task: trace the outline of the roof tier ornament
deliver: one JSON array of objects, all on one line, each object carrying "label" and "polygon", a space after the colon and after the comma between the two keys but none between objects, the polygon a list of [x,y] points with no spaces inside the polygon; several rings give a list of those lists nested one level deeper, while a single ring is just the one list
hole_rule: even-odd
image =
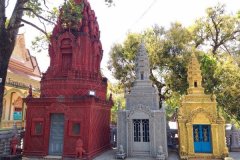
[{"label": "roof tier ornament", "polygon": [[202,78],[201,74],[200,65],[197,59],[195,54],[193,53],[192,52],[191,57],[188,68],[188,84],[189,82],[188,94],[200,94],[204,93],[204,88],[202,86]]}]

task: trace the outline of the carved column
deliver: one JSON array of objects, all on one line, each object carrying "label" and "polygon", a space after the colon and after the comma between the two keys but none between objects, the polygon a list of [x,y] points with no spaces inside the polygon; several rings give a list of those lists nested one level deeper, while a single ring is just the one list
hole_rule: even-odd
[{"label": "carved column", "polygon": [[194,155],[194,151],[193,140],[193,127],[191,123],[187,123],[186,125],[187,129],[187,135],[186,135],[188,138],[188,154],[190,155]]},{"label": "carved column", "polygon": [[219,153],[224,153],[226,156],[228,153],[226,149],[227,148],[226,146],[226,142],[225,138],[219,138],[222,137],[226,137],[225,133],[225,129],[224,120],[223,120],[219,118],[218,118],[217,122],[218,126],[218,136],[219,136],[218,138],[220,142],[219,143]]},{"label": "carved column", "polygon": [[185,120],[181,119],[178,119],[178,126],[179,124],[178,135],[180,144],[179,148],[180,146],[180,154],[182,155],[183,152],[187,152],[187,148],[186,133]]},{"label": "carved column", "polygon": [[133,121],[131,117],[130,116],[127,120],[127,134],[126,132],[127,140],[127,156],[131,156],[132,154],[132,149],[133,141],[132,134],[133,136],[132,125],[132,121]]},{"label": "carved column", "polygon": [[155,128],[154,123],[155,125],[154,120],[155,119],[151,116],[149,116],[149,134],[150,138],[149,136],[150,140],[150,155],[155,155],[155,149],[156,151],[155,142],[156,144],[155,139]]},{"label": "carved column", "polygon": [[213,151],[212,151],[214,156],[220,155],[219,154],[219,149],[218,134],[218,124],[211,124],[212,139],[212,147]]}]

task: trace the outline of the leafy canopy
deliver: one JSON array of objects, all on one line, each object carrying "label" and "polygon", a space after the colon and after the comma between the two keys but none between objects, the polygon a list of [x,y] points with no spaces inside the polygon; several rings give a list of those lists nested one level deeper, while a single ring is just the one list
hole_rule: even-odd
[{"label": "leafy canopy", "polygon": [[61,8],[61,16],[60,16],[62,23],[62,25],[66,28],[68,27],[77,28],[77,27],[81,20],[83,16],[82,13],[84,6],[84,4],[83,3],[77,4],[73,1],[75,0],[70,0],[66,2],[65,2],[63,6]]},{"label": "leafy canopy", "polygon": [[239,97],[240,93],[240,81],[239,77],[240,71],[240,51],[236,46],[240,41],[239,19],[235,16],[226,13],[223,5],[218,4],[217,6],[206,9],[206,16],[200,18],[191,26],[187,28],[182,26],[180,23],[172,23],[169,29],[166,29],[157,25],[151,28],[147,29],[142,33],[129,33],[126,38],[123,44],[114,44],[110,52],[110,59],[107,67],[112,71],[113,75],[124,88],[130,88],[135,78],[134,69],[134,60],[138,48],[139,42],[143,39],[149,55],[150,63],[150,69],[151,73],[150,78],[157,87],[159,92],[160,103],[166,102],[167,106],[167,112],[169,117],[180,105],[180,97],[185,94],[188,87],[187,76],[187,67],[190,55],[194,51],[196,54],[201,66],[203,81],[203,86],[206,94],[215,94],[217,98],[219,112],[230,119],[237,121],[240,121],[240,113],[239,109],[240,99]]}]

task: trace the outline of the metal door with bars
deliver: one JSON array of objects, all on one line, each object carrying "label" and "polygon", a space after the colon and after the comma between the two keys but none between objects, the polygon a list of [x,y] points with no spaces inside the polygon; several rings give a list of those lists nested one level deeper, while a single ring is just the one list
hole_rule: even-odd
[{"label": "metal door with bars", "polygon": [[147,155],[150,151],[150,147],[149,130],[149,119],[133,119],[133,151],[137,153],[137,152],[142,153],[147,153]]},{"label": "metal door with bars", "polygon": [[49,155],[62,155],[63,147],[64,128],[64,114],[51,114],[51,125],[50,132],[49,149]]},{"label": "metal door with bars", "polygon": [[194,145],[194,149],[195,153],[210,153],[212,152],[211,139],[211,129],[210,125],[193,125],[193,131]]}]

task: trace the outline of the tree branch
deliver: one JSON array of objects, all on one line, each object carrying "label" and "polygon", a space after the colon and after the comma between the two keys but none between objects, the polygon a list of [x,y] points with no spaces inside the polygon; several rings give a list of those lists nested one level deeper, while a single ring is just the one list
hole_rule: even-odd
[{"label": "tree branch", "polygon": [[21,21],[18,19],[21,19],[23,15],[23,10],[20,10],[20,8],[24,8],[23,7],[28,0],[17,0],[17,1],[14,8],[13,12],[9,21],[9,26],[8,24],[7,29],[9,32],[9,38],[13,41],[12,45],[14,46],[15,44],[15,40],[18,33],[18,29],[21,24]]},{"label": "tree branch", "polygon": [[30,11],[31,12],[37,17],[44,20],[45,21],[50,23],[54,25],[55,25],[55,23],[49,20],[38,14],[31,8],[20,8],[25,11]]},{"label": "tree branch", "polygon": [[18,29],[24,26],[24,24],[20,24],[19,26],[14,26],[14,28],[9,29],[9,31]]},{"label": "tree branch", "polygon": [[5,7],[5,0],[0,0],[0,5],[1,7]]},{"label": "tree branch", "polygon": [[208,30],[212,37],[214,37],[212,30],[211,31],[211,26],[208,25],[210,24],[206,24],[206,29]]},{"label": "tree branch", "polygon": [[239,31],[240,32],[239,30],[235,30],[237,31],[233,31],[230,35],[230,36],[225,35],[224,38],[223,37],[219,43],[220,45],[224,45],[226,41],[227,42],[229,40],[233,40],[237,39],[236,35]]},{"label": "tree branch", "polygon": [[229,55],[231,55],[231,53],[225,44],[223,44],[223,48],[226,50]]},{"label": "tree branch", "polygon": [[46,0],[43,0],[45,7],[48,8],[48,6],[46,4]]},{"label": "tree branch", "polygon": [[39,19],[40,23],[42,23],[43,27],[44,27],[44,30],[47,34],[46,25],[44,23],[45,22],[42,22],[42,21],[38,16],[38,21]]},{"label": "tree branch", "polygon": [[36,25],[30,22],[23,19],[18,19],[25,23],[32,26],[33,27],[40,31],[47,37],[48,37],[48,34],[42,29]]},{"label": "tree branch", "polygon": [[9,0],[7,0],[7,4],[6,4],[5,8],[7,8],[9,4]]},{"label": "tree branch", "polygon": [[150,69],[150,78],[157,87],[158,89],[162,89],[165,85],[166,86],[165,84],[158,81],[154,76],[152,72],[152,69]]},{"label": "tree branch", "polygon": [[[212,17],[211,20],[214,26],[215,32],[216,32],[215,35],[216,36],[214,42],[215,43],[217,44],[218,42],[219,29],[217,24]],[[214,38],[214,37],[213,36],[213,38]]]}]

